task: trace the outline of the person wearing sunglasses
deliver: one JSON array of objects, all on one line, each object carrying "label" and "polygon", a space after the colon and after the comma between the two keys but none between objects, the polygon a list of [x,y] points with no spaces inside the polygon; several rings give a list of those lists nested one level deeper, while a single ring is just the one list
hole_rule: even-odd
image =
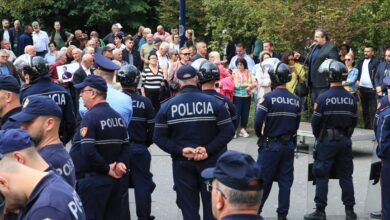
[{"label": "person wearing sunglasses", "polygon": [[262,196],[262,188],[263,182],[260,176],[260,168],[259,166],[250,155],[230,150],[220,156],[215,167],[209,168],[202,171],[202,177],[209,181],[206,181],[207,191],[211,193],[212,207],[214,217],[218,220],[240,220],[244,219],[249,220],[262,220],[263,218],[259,215],[257,213]]},{"label": "person wearing sunglasses", "polygon": [[346,80],[341,83],[345,86],[343,87],[357,98],[357,94],[356,93],[357,89],[356,87],[356,83],[358,76],[359,72],[358,69],[353,66],[354,62],[354,58],[353,54],[349,53],[345,55],[344,60],[345,63],[348,70],[348,76]]}]

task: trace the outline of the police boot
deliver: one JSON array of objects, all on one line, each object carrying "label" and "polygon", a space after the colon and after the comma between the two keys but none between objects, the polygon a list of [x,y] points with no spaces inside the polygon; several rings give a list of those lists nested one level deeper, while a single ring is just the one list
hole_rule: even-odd
[{"label": "police boot", "polygon": [[304,220],[326,220],[326,215],[324,210],[322,210],[316,209],[313,213],[307,214],[304,216]]},{"label": "police boot", "polygon": [[356,220],[357,218],[357,216],[353,209],[347,209],[345,210],[346,212],[346,220]]},{"label": "police boot", "polygon": [[381,211],[375,211],[370,213],[370,217],[374,219],[381,219]]}]

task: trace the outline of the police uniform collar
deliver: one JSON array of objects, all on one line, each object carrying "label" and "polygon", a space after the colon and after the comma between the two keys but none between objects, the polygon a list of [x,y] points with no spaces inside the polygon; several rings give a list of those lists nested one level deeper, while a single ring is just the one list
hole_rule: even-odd
[{"label": "police uniform collar", "polygon": [[198,92],[202,91],[196,86],[192,85],[186,85],[188,86],[184,86],[182,87],[180,92],[183,93],[194,92]]},{"label": "police uniform collar", "polygon": [[57,175],[52,172],[54,171],[50,171],[42,178],[34,188],[30,195],[26,204],[26,208],[23,213],[27,213],[29,209],[33,206],[40,194],[57,176]]},{"label": "police uniform collar", "polygon": [[21,111],[22,110],[22,106],[18,106],[20,107],[17,107],[7,112],[1,119],[1,125],[5,125],[4,124],[8,119],[11,116]]},{"label": "police uniform collar", "polygon": [[105,105],[109,106],[108,102],[104,101],[105,102],[101,102],[94,105],[91,109],[99,106],[104,106]]}]

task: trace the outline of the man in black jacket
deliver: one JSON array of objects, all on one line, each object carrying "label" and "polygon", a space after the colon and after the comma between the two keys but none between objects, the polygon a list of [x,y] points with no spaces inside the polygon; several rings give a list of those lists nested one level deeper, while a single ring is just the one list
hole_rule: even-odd
[{"label": "man in black jacket", "polygon": [[126,48],[122,50],[122,59],[128,63],[135,66],[136,66],[141,72],[143,67],[141,58],[140,57],[140,52],[135,49],[134,48],[135,43],[133,38],[131,37],[127,37],[125,40],[125,42]]},{"label": "man in black jacket", "polygon": [[377,68],[375,78],[375,86],[378,97],[385,97],[385,96],[387,93],[387,86],[383,83],[383,79],[388,76],[390,76],[390,48],[387,48],[385,52],[385,60],[381,61]]},{"label": "man in black jacket", "polygon": [[322,29],[316,29],[314,36],[314,40],[316,44],[312,50],[313,50],[308,59],[309,73],[309,84],[311,88],[312,94],[312,102],[310,103],[314,103],[319,95],[320,94],[328,89],[329,85],[327,80],[327,76],[319,73],[318,70],[321,64],[327,59],[331,59],[338,60],[339,58],[338,52],[336,47],[329,41],[328,35],[326,31]]},{"label": "man in black jacket", "polygon": [[377,100],[374,81],[375,76],[377,68],[380,62],[378,58],[374,57],[374,49],[370,46],[366,46],[364,49],[364,56],[358,63],[357,68],[359,72],[357,84],[359,86],[359,90],[362,108],[364,124],[364,129],[372,129],[374,115],[376,110]]}]

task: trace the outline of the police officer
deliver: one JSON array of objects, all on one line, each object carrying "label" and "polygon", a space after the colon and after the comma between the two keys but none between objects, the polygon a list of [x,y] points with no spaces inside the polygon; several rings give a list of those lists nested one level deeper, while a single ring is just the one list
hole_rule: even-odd
[{"label": "police officer", "polygon": [[23,105],[23,109],[18,113],[10,117],[10,119],[21,123],[21,127],[29,133],[32,138],[39,153],[49,165],[73,187],[75,186],[76,180],[74,166],[73,162],[69,154],[59,137],[59,130],[62,114],[60,107],[48,96],[31,96],[26,98]]},{"label": "police officer", "polygon": [[19,112],[22,109],[19,98],[20,86],[17,81],[13,76],[8,75],[6,76],[0,76],[0,116],[1,120],[0,122],[1,130],[12,128],[17,128],[21,127],[19,123],[10,121],[9,117]]},{"label": "police officer", "polygon": [[32,58],[31,62],[31,66],[23,66],[23,72],[27,86],[22,89],[20,95],[20,99],[22,104],[27,97],[35,95],[41,95],[48,96],[61,108],[62,112],[62,119],[59,133],[61,141],[66,144],[73,136],[75,129],[76,124],[75,120],[75,116],[73,110],[73,105],[71,97],[69,93],[66,89],[61,86],[51,82],[46,62],[42,57],[37,56]]},{"label": "police officer", "polygon": [[383,82],[386,86],[388,91],[388,96],[384,97],[381,101],[387,103],[386,107],[380,108],[377,112],[378,118],[378,122],[376,130],[376,135],[378,143],[377,152],[378,157],[382,160],[381,168],[381,172],[380,174],[381,186],[382,207],[381,214],[381,219],[390,219],[390,201],[389,197],[390,193],[389,187],[390,185],[390,179],[388,174],[390,171],[390,152],[389,150],[390,146],[389,142],[390,138],[390,121],[389,117],[390,113],[389,103],[390,93],[390,76],[384,78]]},{"label": "police officer", "polygon": [[[203,93],[211,95],[222,101],[229,112],[235,129],[237,129],[238,123],[238,119],[236,110],[234,104],[223,95],[219,93],[215,90],[215,84],[219,79],[220,75],[218,67],[215,64],[208,61],[204,61],[200,66],[200,67],[198,71],[199,83],[201,84],[202,90]],[[193,63],[195,63],[202,59],[198,59],[198,60]]]},{"label": "police officer", "polygon": [[259,146],[258,153],[259,153],[257,161],[261,167],[262,177],[264,181],[264,192],[259,212],[261,211],[271,190],[273,181],[277,179],[279,186],[279,205],[277,211],[279,220],[287,219],[290,201],[290,190],[293,182],[294,156],[294,148],[295,150],[294,137],[299,127],[300,119],[300,99],[291,93],[286,88],[286,83],[291,80],[291,71],[287,65],[282,63],[276,59],[269,71],[272,83],[276,88],[271,92],[266,94],[263,98],[259,100],[259,104],[257,108],[254,124],[256,134],[259,138],[258,145]]},{"label": "police officer", "polygon": [[210,194],[206,190],[205,184],[203,184],[204,179],[200,175],[202,170],[215,165],[217,159],[227,148],[227,144],[232,138],[234,134],[234,127],[229,114],[223,103],[212,96],[204,94],[197,88],[198,78],[196,70],[190,65],[182,65],[177,72],[177,78],[181,87],[180,94],[164,102],[156,116],[156,120],[153,140],[161,149],[170,154],[173,160],[173,173],[174,185],[177,195],[177,204],[181,210],[184,220],[200,219],[199,212],[199,193],[201,194],[203,207],[203,219],[214,219],[212,215],[211,208]]},{"label": "police officer", "polygon": [[346,216],[348,220],[357,218],[356,214],[353,209],[355,204],[354,189],[352,179],[353,167],[352,146],[351,137],[357,122],[357,105],[355,97],[343,88],[342,81],[346,79],[348,72],[346,67],[343,63],[330,59],[323,62],[319,69],[319,74],[326,74],[330,85],[330,89],[319,96],[314,104],[314,111],[311,122],[314,136],[316,137],[317,145],[314,154],[314,160],[312,173],[316,180],[316,192],[314,200],[316,204],[316,210],[312,213],[305,215],[304,219],[326,219],[325,209],[327,204],[328,182],[332,165],[336,167],[342,191],[342,200],[345,206]]},{"label": "police officer", "polygon": [[[113,87],[114,71],[119,69],[120,67],[107,58],[99,54],[95,54],[94,59],[95,63],[98,68],[94,71],[94,75],[100,76],[106,81],[108,89],[107,92],[107,96],[106,100],[112,108],[120,114],[127,124],[129,124],[131,118],[132,112],[132,102],[131,98]],[[83,117],[87,110],[85,107],[82,99],[80,99],[79,106],[80,110],[80,115]]]},{"label": "police officer", "polygon": [[87,219],[120,219],[121,209],[121,179],[123,175],[127,170],[128,154],[127,150],[128,146],[128,140],[127,125],[124,119],[105,101],[107,94],[107,85],[105,81],[102,77],[94,75],[89,75],[82,83],[74,85],[76,89],[80,89],[80,94],[88,111],[84,116],[81,122],[79,133],[81,140],[79,147],[73,151],[71,155],[75,164],[76,174],[78,181],[76,187],[85,208]]},{"label": "police officer", "polygon": [[263,220],[263,218],[257,214],[262,195],[262,181],[260,177],[260,168],[250,155],[230,150],[220,156],[214,168],[208,168],[202,171],[202,177],[209,180],[207,187],[212,195],[212,208],[214,216],[217,220]]},{"label": "police officer", "polygon": [[9,152],[23,151],[23,150],[34,146],[30,137],[27,132],[19,129],[8,129],[10,130],[0,131],[0,181],[2,186],[0,190],[7,202],[6,208],[10,211],[19,211],[19,219],[68,219],[81,220],[86,219],[84,209],[79,197],[73,188],[60,177],[52,172],[44,172],[24,165],[15,160],[16,154]]},{"label": "police officer", "polygon": [[137,88],[140,78],[140,71],[133,65],[125,65],[118,71],[117,78],[122,86],[123,92],[131,97],[132,101],[133,113],[131,121],[128,127],[130,146],[128,150],[129,152],[129,166],[131,178],[134,188],[137,216],[139,220],[144,220],[155,219],[151,215],[151,194],[156,186],[152,179],[152,175],[150,171],[151,159],[151,155],[147,148],[153,143],[152,137],[153,139],[154,120],[155,114],[153,106],[150,100],[146,97],[142,96],[137,92]]}]

